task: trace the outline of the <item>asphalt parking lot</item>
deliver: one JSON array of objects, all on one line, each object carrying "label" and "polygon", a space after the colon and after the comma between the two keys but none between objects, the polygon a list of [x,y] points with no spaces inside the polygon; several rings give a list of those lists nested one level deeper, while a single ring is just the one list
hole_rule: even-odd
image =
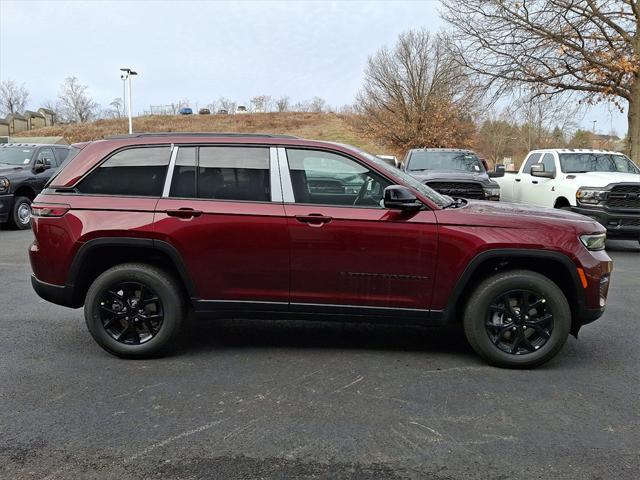
[{"label": "asphalt parking lot", "polygon": [[0,479],[144,478],[221,479],[283,478],[391,479],[523,478],[560,479],[637,478],[640,465],[640,245],[629,242],[609,242],[608,249],[616,264],[606,316],[582,330],[579,341],[571,337],[559,356],[544,367],[530,371],[508,371],[487,366],[475,356],[456,330],[325,324],[233,321],[201,324],[190,330],[174,356],[148,361],[123,361],[108,355],[93,342],[85,327],[81,310],[70,310],[41,301],[31,289],[26,251],[32,232],[0,231]]}]

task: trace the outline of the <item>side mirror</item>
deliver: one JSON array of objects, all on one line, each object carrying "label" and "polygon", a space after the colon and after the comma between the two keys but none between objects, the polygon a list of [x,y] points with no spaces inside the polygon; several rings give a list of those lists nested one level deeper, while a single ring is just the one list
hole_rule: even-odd
[{"label": "side mirror", "polygon": [[385,188],[384,193],[384,204],[385,208],[407,211],[416,211],[421,209],[423,205],[409,189],[400,185],[392,185]]},{"label": "side mirror", "polygon": [[39,173],[51,168],[51,160],[47,158],[44,158],[36,160],[34,167],[34,172]]},{"label": "side mirror", "polygon": [[503,164],[497,164],[494,171],[489,171],[487,175],[491,178],[504,177],[506,168]]},{"label": "side mirror", "polygon": [[545,171],[544,164],[539,163],[531,166],[530,171],[530,175],[535,177],[548,178],[554,178],[555,176],[554,172],[549,172]]}]

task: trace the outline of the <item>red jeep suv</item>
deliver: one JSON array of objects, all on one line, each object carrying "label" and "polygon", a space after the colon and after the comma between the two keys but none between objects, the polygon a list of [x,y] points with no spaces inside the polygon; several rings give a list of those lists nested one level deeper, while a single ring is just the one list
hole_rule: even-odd
[{"label": "red jeep suv", "polygon": [[80,151],[49,183],[32,205],[34,241],[30,248],[33,287],[43,299],[72,308],[83,307],[91,336],[108,352],[125,358],[155,356],[171,347],[190,309],[199,317],[344,320],[442,325],[460,321],[474,350],[493,365],[529,368],[549,360],[561,349],[569,333],[576,335],[581,326],[603,315],[613,263],[604,251],[605,229],[592,219],[565,211],[483,201],[471,201],[445,196],[374,156],[349,146],[276,135],[203,134],[135,134],[75,145]]}]

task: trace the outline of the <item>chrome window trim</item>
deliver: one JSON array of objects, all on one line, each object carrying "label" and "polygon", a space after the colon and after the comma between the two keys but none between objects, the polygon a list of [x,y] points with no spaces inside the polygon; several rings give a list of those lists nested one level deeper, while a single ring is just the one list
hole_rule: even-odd
[{"label": "chrome window trim", "polygon": [[279,167],[282,192],[282,199],[284,203],[295,203],[295,198],[292,185],[287,156],[285,147],[277,147],[277,154]]},{"label": "chrome window trim", "polygon": [[278,158],[278,153],[276,147],[269,147],[270,153],[270,184],[271,202],[283,203],[283,193],[281,179],[280,166]]},{"label": "chrome window trim", "polygon": [[161,198],[165,198],[169,196],[172,179],[176,160],[177,155],[179,147],[171,143],[171,154],[164,186]]}]

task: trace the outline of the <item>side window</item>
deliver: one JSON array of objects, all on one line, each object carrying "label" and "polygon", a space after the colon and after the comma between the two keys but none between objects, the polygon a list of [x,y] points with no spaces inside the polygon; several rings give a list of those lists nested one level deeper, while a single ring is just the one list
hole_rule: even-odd
[{"label": "side window", "polygon": [[68,156],[70,152],[70,150],[66,148],[55,148],[55,151],[57,159],[58,166],[62,165]]},{"label": "side window", "polygon": [[556,170],[555,165],[555,161],[552,153],[545,153],[540,163],[544,164],[545,171],[550,172],[555,172]]},{"label": "side window", "polygon": [[80,182],[77,189],[80,193],[108,195],[153,196],[161,196],[164,182],[170,158],[170,146],[161,147],[146,147],[132,148],[120,151],[112,156]]},{"label": "side window", "polygon": [[310,204],[374,207],[381,207],[384,189],[390,185],[389,181],[353,160],[333,153],[313,150],[287,149],[287,154],[291,176],[292,185],[296,202]]},{"label": "side window", "polygon": [[199,147],[198,164],[197,193],[198,198],[267,202],[271,201],[270,182],[270,159],[269,148],[259,147],[216,147]]},{"label": "side window", "polygon": [[192,198],[196,197],[196,153],[197,147],[179,147],[172,178],[169,195],[173,197]]},{"label": "side window", "polygon": [[539,162],[540,158],[543,155],[540,153],[534,153],[530,155],[526,161],[524,168],[522,171],[523,174],[529,174],[531,166]]},{"label": "side window", "polygon": [[51,148],[42,148],[38,154],[36,161],[42,161],[48,164],[53,168],[57,168],[57,165],[53,151]]}]

